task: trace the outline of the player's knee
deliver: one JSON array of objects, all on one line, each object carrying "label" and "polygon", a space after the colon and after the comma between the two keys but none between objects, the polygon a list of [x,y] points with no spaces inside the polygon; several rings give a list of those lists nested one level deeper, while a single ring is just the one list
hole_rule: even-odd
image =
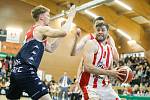
[{"label": "player's knee", "polygon": [[46,94],[42,96],[39,100],[52,100],[49,94]]}]

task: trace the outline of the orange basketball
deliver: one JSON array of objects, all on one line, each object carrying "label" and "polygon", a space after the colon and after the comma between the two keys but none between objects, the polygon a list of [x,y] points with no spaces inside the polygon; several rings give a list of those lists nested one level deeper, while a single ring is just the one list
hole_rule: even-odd
[{"label": "orange basketball", "polygon": [[124,69],[126,71],[121,71],[121,73],[127,74],[124,76],[125,75],[120,75],[120,77],[124,80],[121,80],[118,78],[120,81],[120,82],[124,83],[128,83],[132,81],[134,75],[131,69],[127,66],[123,66],[118,69],[116,70]]}]

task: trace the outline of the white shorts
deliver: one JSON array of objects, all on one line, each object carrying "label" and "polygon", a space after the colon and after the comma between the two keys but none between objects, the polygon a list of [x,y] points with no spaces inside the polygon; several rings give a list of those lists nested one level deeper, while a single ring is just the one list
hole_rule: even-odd
[{"label": "white shorts", "polygon": [[93,86],[89,87],[91,86],[87,86],[83,89],[86,89],[86,92],[85,90],[83,91],[82,89],[83,92],[83,100],[88,100],[86,99],[84,98],[86,95],[86,98],[87,98],[88,95],[89,100],[91,98],[95,98],[95,100],[121,100],[117,94],[112,88],[111,85],[109,85],[107,86],[100,87],[96,88],[91,87]]}]

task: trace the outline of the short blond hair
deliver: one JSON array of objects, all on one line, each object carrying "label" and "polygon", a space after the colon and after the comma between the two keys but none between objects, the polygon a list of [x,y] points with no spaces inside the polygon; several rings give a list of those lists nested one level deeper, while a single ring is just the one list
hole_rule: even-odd
[{"label": "short blond hair", "polygon": [[41,5],[34,7],[31,11],[32,18],[36,21],[38,21],[39,17],[39,15],[45,13],[46,12],[50,12],[50,8],[49,10],[48,8]]}]

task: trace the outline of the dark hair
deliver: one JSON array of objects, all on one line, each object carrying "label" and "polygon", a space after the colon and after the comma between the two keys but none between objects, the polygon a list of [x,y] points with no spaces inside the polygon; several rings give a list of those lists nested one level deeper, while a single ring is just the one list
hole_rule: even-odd
[{"label": "dark hair", "polygon": [[43,13],[51,11],[49,9],[41,5],[35,7],[31,10],[31,14],[34,20],[37,21],[38,21],[39,17],[39,15]]},{"label": "dark hair", "polygon": [[107,30],[109,30],[109,25],[105,23],[100,23],[95,26],[98,27],[106,26]]},{"label": "dark hair", "polygon": [[97,20],[104,20],[104,17],[100,16],[99,16],[93,20],[94,24]]}]

